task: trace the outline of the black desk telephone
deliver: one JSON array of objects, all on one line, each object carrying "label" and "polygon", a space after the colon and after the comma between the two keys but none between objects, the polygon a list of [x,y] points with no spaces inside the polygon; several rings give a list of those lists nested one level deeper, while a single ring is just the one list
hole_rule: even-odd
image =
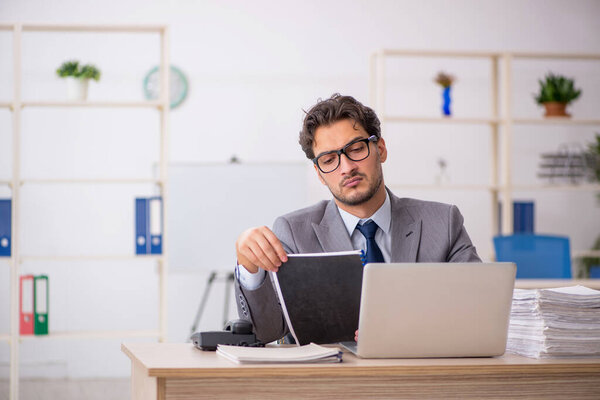
[{"label": "black desk telephone", "polygon": [[191,339],[195,346],[202,350],[212,351],[216,350],[218,344],[252,347],[261,347],[265,345],[257,340],[255,335],[253,332],[253,326],[251,322],[241,319],[228,321],[223,331],[215,331],[197,332],[192,335]]}]

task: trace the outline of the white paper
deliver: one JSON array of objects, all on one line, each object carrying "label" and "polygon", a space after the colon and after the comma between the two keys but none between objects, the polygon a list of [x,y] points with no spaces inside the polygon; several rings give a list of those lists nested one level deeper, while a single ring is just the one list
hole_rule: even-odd
[{"label": "white paper", "polygon": [[600,357],[600,291],[581,286],[571,286],[562,288],[526,290],[515,289],[513,299],[507,345],[507,352],[515,353],[529,357],[539,358],[556,357]]},{"label": "white paper", "polygon": [[299,363],[322,362],[341,362],[341,351],[337,348],[328,348],[312,343],[303,346],[285,347],[267,347],[263,348],[257,347],[245,347],[225,345],[217,345],[217,354],[237,363]]}]

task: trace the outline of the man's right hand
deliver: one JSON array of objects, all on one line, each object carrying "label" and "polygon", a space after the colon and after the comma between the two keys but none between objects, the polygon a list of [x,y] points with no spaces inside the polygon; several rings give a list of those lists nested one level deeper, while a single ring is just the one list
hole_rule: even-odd
[{"label": "man's right hand", "polygon": [[287,255],[280,241],[268,227],[264,226],[249,229],[243,232],[238,238],[236,242],[236,252],[238,264],[243,266],[251,273],[256,273],[261,268],[267,271],[272,271],[276,272],[283,262],[287,262]]}]

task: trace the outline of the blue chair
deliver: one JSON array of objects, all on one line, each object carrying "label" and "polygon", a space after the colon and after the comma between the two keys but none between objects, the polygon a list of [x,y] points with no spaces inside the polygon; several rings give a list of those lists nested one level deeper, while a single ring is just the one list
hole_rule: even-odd
[{"label": "blue chair", "polygon": [[511,262],[515,262],[517,266],[516,279],[572,279],[569,237],[529,234],[515,234],[507,236],[497,236],[493,238],[497,261]]}]

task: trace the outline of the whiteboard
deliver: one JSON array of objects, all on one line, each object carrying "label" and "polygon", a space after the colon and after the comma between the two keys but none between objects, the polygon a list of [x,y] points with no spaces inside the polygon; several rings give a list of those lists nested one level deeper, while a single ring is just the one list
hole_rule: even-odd
[{"label": "whiteboard", "polygon": [[283,162],[277,163],[214,163],[209,164],[177,163],[169,164],[169,198],[167,206],[167,241],[170,270],[206,271],[228,269],[236,263],[235,242],[239,234],[250,227],[265,225],[271,228],[276,217],[309,205],[309,182],[315,180],[313,168],[306,162]]}]

